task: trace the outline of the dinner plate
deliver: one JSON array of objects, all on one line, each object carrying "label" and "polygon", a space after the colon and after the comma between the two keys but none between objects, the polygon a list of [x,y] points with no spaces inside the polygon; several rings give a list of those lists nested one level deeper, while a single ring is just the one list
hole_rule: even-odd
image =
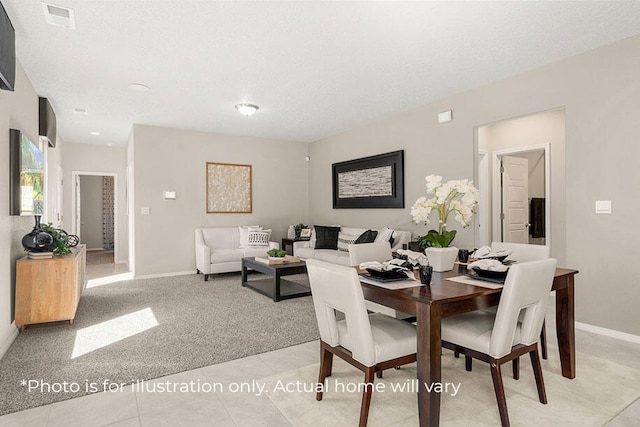
[{"label": "dinner plate", "polygon": [[403,271],[394,270],[380,271],[372,269],[367,269],[367,271],[373,278],[377,277],[387,279],[403,279],[408,277]]},{"label": "dinner plate", "polygon": [[484,270],[477,267],[473,267],[472,269],[478,276],[483,277],[495,279],[505,279],[507,274],[508,270],[502,271]]}]

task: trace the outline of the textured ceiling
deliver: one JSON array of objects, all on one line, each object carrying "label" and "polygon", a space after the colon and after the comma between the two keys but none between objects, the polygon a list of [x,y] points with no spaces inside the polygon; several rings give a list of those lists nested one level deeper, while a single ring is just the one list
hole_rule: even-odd
[{"label": "textured ceiling", "polygon": [[[507,77],[640,33],[640,1],[478,2],[311,2],[286,2],[142,1],[103,1],[51,0],[54,5],[69,7],[75,10],[76,31],[46,24],[40,0],[2,0],[16,30],[17,56],[39,95],[48,97],[57,115],[60,136],[67,142],[109,144],[125,146],[133,123],[297,141],[313,141],[457,93]],[[243,101],[261,106],[253,117],[242,117],[233,107]],[[144,83],[152,89],[144,94],[127,89],[129,83]],[[88,115],[74,114],[73,107],[88,109]]]}]

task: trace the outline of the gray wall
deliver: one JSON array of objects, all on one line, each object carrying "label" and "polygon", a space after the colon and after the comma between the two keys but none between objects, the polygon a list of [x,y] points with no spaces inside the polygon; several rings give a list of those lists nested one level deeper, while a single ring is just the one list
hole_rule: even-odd
[{"label": "gray wall", "polygon": [[126,195],[127,191],[126,180],[126,164],[127,149],[123,147],[112,147],[80,143],[66,143],[63,148],[64,182],[70,185],[65,185],[64,194],[64,228],[71,233],[72,227],[72,171],[81,172],[106,173],[114,173],[117,177],[117,223],[118,231],[113,240],[117,246],[115,262],[127,262],[129,250],[128,241],[128,219],[126,211]]},{"label": "gray wall", "polygon": [[[637,309],[640,293],[635,274],[628,266],[634,263],[640,241],[640,227],[635,226],[640,203],[632,192],[640,186],[640,172],[637,165],[640,153],[637,137],[640,133],[640,80],[637,73],[640,68],[640,35],[533,71],[439,101],[314,143],[310,144],[311,165],[309,183],[310,222],[371,226],[394,226],[413,229],[414,234],[425,233],[423,228],[409,226],[409,207],[417,197],[424,194],[424,176],[435,172],[447,179],[472,177],[474,169],[474,129],[481,125],[562,107],[566,108],[566,153],[552,153],[552,161],[566,154],[565,213],[552,216],[554,226],[566,229],[566,236],[553,232],[552,253],[562,265],[580,270],[576,284],[576,316],[578,321],[633,334],[640,335],[640,313]],[[405,148],[405,187],[407,208],[403,210],[332,210],[331,205],[331,163],[391,151]],[[594,200],[613,200],[613,215],[594,215]],[[456,238],[455,245],[461,246],[473,245],[473,233],[467,230]],[[439,125],[436,120],[437,113],[453,109],[453,122]]]},{"label": "gray wall", "polygon": [[[0,90],[0,271],[0,357],[4,354],[17,332],[12,323],[12,310],[15,287],[15,261],[25,255],[21,243],[22,236],[30,231],[34,225],[34,216],[9,216],[9,129],[13,128],[21,130],[34,142],[38,140],[38,96],[19,62],[16,62],[16,83],[14,92]],[[58,146],[53,149],[47,149],[48,173],[54,170],[59,161],[59,152],[64,143],[58,138]],[[54,192],[48,192],[48,197],[56,197],[54,188]],[[45,214],[43,220],[49,221]],[[47,212],[50,206],[47,200]],[[44,179],[49,180],[48,176]]]},{"label": "gray wall", "polygon": [[[135,158],[134,179],[135,209],[135,276],[195,271],[194,228],[202,227],[259,224],[272,229],[272,240],[279,242],[286,234],[288,225],[306,221],[307,217],[308,164],[305,160],[308,145],[297,142],[288,142],[146,126],[135,125],[130,145],[129,156]],[[205,162],[252,164],[253,210],[252,214],[206,214]],[[177,191],[177,200],[163,200],[163,191]],[[150,215],[141,215],[141,207],[150,207]]]},{"label": "gray wall", "polygon": [[81,199],[81,228],[80,235],[81,243],[87,244],[87,249],[103,249],[102,217],[103,215],[103,176],[84,175],[80,177]]}]

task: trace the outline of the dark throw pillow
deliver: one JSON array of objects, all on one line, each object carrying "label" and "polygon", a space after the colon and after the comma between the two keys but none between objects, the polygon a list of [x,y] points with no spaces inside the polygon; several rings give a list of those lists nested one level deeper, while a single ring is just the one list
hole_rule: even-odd
[{"label": "dark throw pillow", "polygon": [[315,249],[329,249],[338,250],[338,238],[340,227],[318,226],[314,227],[316,234]]},{"label": "dark throw pillow", "polygon": [[355,240],[354,244],[370,243],[374,242],[376,237],[378,233],[377,231],[369,229],[363,233]]}]

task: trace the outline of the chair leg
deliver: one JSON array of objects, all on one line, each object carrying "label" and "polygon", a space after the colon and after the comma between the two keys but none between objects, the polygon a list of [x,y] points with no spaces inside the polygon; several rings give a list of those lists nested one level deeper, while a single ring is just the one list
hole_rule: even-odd
[{"label": "chair leg", "polygon": [[519,380],[519,357],[514,358],[512,361],[513,379],[518,380]]},{"label": "chair leg", "polygon": [[535,378],[539,396],[540,403],[547,404],[547,399],[544,384],[541,365],[538,353],[537,348],[530,352],[530,356]]},{"label": "chair leg", "polygon": [[496,397],[502,425],[504,427],[510,426],[507,409],[506,399],[504,389],[501,372],[500,365],[494,361],[490,363],[492,377],[494,385],[494,389]]},{"label": "chair leg", "polygon": [[[319,373],[318,384],[324,384],[326,377],[331,375],[333,357],[333,353],[329,351],[321,344],[320,366]],[[322,388],[319,388],[316,395],[316,400],[321,401],[323,396]]]},{"label": "chair leg", "polygon": [[366,427],[368,419],[369,408],[371,401],[373,388],[373,384],[375,379],[375,367],[367,367],[365,373],[365,388],[363,392],[361,408],[359,427]]},{"label": "chair leg", "polygon": [[469,356],[465,355],[465,367],[466,371],[471,372],[472,370],[472,358]]},{"label": "chair leg", "polygon": [[546,326],[546,322],[543,321],[540,338],[540,343],[542,355],[542,358],[546,360],[548,359],[547,350]]}]

